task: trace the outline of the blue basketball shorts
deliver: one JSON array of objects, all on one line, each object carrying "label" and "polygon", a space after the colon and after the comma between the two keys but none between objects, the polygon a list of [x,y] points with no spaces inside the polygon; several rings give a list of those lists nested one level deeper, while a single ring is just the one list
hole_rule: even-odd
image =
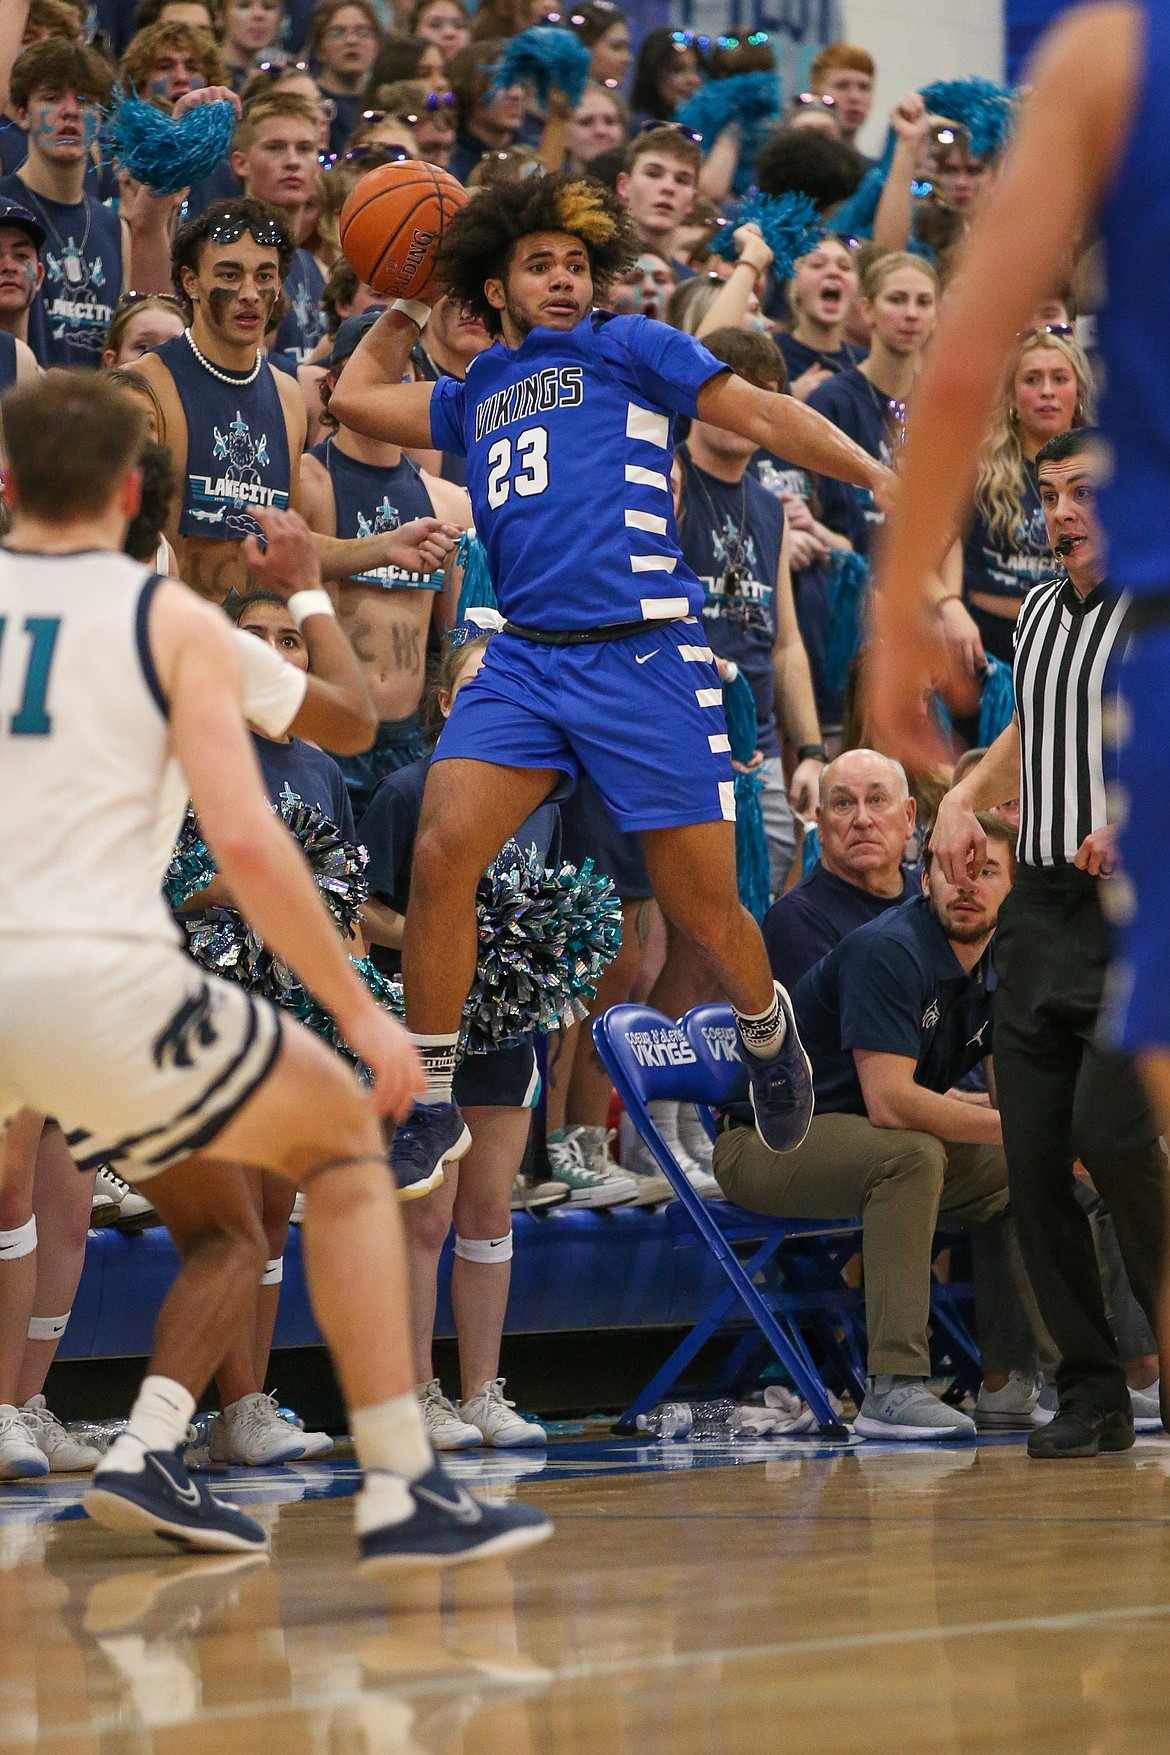
[{"label": "blue basketball shorts", "polygon": [[1170,625],[1132,638],[1121,662],[1116,710],[1117,801],[1109,816],[1120,823],[1120,871],[1102,885],[1102,904],[1116,931],[1116,950],[1107,985],[1101,1033],[1108,1046],[1129,1051],[1170,1050],[1170,833],[1166,830],[1170,808],[1170,629]]},{"label": "blue basketball shorts", "polygon": [[719,674],[697,618],[688,618],[609,642],[554,648],[501,633],[491,638],[481,671],[460,689],[433,760],[467,759],[514,768],[558,770],[573,784],[583,771],[591,777],[620,830],[643,830],[735,819],[733,776]]}]

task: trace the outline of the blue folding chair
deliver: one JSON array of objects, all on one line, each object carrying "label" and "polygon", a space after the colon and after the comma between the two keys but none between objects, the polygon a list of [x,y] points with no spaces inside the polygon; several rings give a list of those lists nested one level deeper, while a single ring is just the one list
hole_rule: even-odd
[{"label": "blue folding chair", "polygon": [[[861,1221],[776,1219],[747,1212],[729,1203],[706,1202],[696,1194],[653,1123],[646,1105],[658,1099],[696,1103],[713,1137],[714,1108],[747,1096],[747,1073],[739,1058],[733,1014],[728,1006],[699,1007],[678,1025],[651,1007],[630,1004],[613,1007],[593,1022],[596,1049],[642,1138],[674,1190],[691,1225],[718,1261],[729,1283],[618,1421],[618,1431],[635,1430],[637,1417],[657,1405],[705,1343],[725,1324],[739,1303],[745,1307],[756,1328],[738,1344],[732,1361],[742,1367],[760,1334],[812,1410],[823,1434],[847,1437],[804,1340],[802,1323],[812,1324],[844,1363],[847,1385],[859,1401],[866,1387],[856,1348],[847,1343],[842,1353],[834,1325],[856,1298],[837,1276],[835,1285],[815,1284],[807,1264],[795,1288],[766,1273],[783,1244],[801,1240],[851,1240],[846,1254],[854,1253]],[[757,1244],[746,1262],[737,1255],[735,1244]]]}]

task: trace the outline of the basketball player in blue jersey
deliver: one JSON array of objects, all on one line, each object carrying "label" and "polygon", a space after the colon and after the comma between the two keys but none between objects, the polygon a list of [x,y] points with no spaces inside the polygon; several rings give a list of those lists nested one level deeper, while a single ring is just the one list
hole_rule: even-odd
[{"label": "basketball player in blue jersey", "polygon": [[[194,1405],[253,1298],[265,1248],[238,1165],[272,1169],[305,1189],[304,1251],[318,1320],[336,1358],[366,1479],[357,1513],[363,1560],[372,1570],[449,1562],[525,1546],[550,1530],[531,1508],[480,1508],[435,1466],[412,1387],[400,1229],[377,1118],[404,1112],[423,1075],[402,1028],[372,1000],[349,960],[303,860],[269,808],[245,726],[237,649],[225,617],[120,551],[141,496],[142,408],[102,378],[58,373],[6,395],[2,414],[12,457],[4,485],[14,522],[0,557],[0,812],[22,828],[0,846],[0,1122],[24,1107],[56,1115],[71,1140],[88,1139],[115,1153],[129,1180],[147,1180],[184,1261],[156,1325],[154,1358],[127,1425],[98,1467],[85,1508],[114,1530],[156,1531],[174,1547],[251,1551],[267,1546],[261,1527],[189,1480],[182,1453]],[[180,814],[166,805],[180,768],[217,864],[246,918],[319,998],[373,1077],[369,1092],[322,1042],[234,984],[204,975],[182,952],[158,885],[157,847],[174,834]],[[327,596],[316,586],[289,599],[294,618],[333,614]]]},{"label": "basketball player in blue jersey", "polygon": [[774,986],[759,928],[736,898],[732,770],[718,673],[700,625],[703,591],[681,556],[671,494],[672,416],[683,413],[751,436],[755,444],[886,495],[887,470],[802,404],[740,381],[693,339],[645,317],[593,311],[595,299],[637,253],[614,197],[599,186],[556,176],[498,189],[462,209],[445,238],[438,270],[455,300],[478,313],[497,343],[470,363],[465,382],[401,383],[427,305],[399,303],[365,336],[334,394],[338,419],[373,438],[466,453],[468,490],[506,625],[476,677],[461,691],[430,770],[416,850],[403,959],[409,1024],[429,1072],[426,1100],[395,1136],[395,1175],[423,1179],[465,1150],[470,1138],[450,1094],[460,1019],[476,958],[475,884],[507,838],[554,789],[588,772],[621,828],[640,832],[656,896],[678,932],[697,946],[738,1012],[761,1134],[778,1150],[798,1145],[811,1121],[811,1082],[786,995]]},{"label": "basketball player in blue jersey", "polygon": [[1160,0],[1120,0],[1080,7],[1055,25],[1037,53],[1017,138],[972,231],[963,273],[952,287],[937,340],[916,392],[897,513],[881,571],[876,647],[870,661],[870,710],[884,747],[918,762],[932,754],[921,702],[935,679],[948,675],[948,659],[930,603],[929,575],[963,521],[982,440],[1009,351],[1041,301],[1067,278],[1069,256],[1094,225],[1103,238],[1108,296],[1097,331],[1106,384],[1100,421],[1111,451],[1111,476],[1098,498],[1108,540],[1110,584],[1136,597],[1120,680],[1121,877],[1109,885],[1124,916],[1107,1033],[1112,1044],[1137,1054],[1164,1131],[1170,1131],[1170,853],[1164,822],[1170,787],[1170,538],[1165,512],[1170,490],[1170,343],[1166,336],[1164,287],[1170,237],[1170,9]]},{"label": "basketball player in blue jersey", "polygon": [[[180,487],[166,533],[177,555],[181,576],[201,595],[220,604],[231,590],[245,591],[248,577],[243,543],[256,528],[250,508],[299,509],[299,469],[306,438],[306,412],[296,380],[270,367],[261,345],[293,251],[284,221],[263,202],[242,198],[213,204],[177,232],[171,249],[175,290],[192,310],[189,330],[138,361],[135,370],[151,384],[163,418],[159,441],[170,451]],[[349,542],[319,535],[316,543],[324,577],[339,580],[366,567],[393,564],[429,571],[444,561],[458,532],[431,518],[402,529]]]},{"label": "basketball player in blue jersey", "polygon": [[[342,761],[356,821],[365,813],[384,775],[420,760],[430,750],[419,709],[425,684],[428,636],[432,623],[440,636],[447,624],[444,590],[448,574],[440,567],[425,573],[392,565],[366,568],[340,584],[340,617],[360,661],[380,722],[373,748]],[[329,537],[352,538],[391,531],[415,519],[436,517],[460,529],[473,522],[466,491],[421,471],[397,446],[339,427],[304,456],[301,469],[301,498],[309,527]],[[372,311],[348,319],[338,328],[321,396],[328,411],[344,365],[379,314]]]}]

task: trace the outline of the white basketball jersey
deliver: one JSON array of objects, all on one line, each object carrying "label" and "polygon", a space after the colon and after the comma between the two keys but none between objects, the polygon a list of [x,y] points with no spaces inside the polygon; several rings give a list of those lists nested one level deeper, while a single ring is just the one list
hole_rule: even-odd
[{"label": "white basketball jersey", "polygon": [[159,851],[178,830],[172,757],[166,710],[147,642],[147,615],[156,574],[122,554],[96,551],[58,557],[0,550],[0,934],[112,936],[175,942],[178,933],[160,893]]}]

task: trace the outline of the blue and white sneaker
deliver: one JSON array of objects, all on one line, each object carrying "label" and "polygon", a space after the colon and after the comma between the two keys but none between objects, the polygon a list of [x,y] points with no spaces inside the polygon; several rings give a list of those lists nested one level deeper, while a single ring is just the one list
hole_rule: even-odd
[{"label": "blue and white sneaker", "polygon": [[763,1142],[779,1154],[793,1151],[802,1144],[808,1132],[814,1112],[814,1098],[811,1064],[801,1042],[789,994],[779,982],[774,982],[775,990],[786,1025],[783,1043],[776,1054],[765,1060],[755,1056],[740,1042],[741,1053],[749,1070],[751,1103],[757,1131]]},{"label": "blue and white sneaker", "polygon": [[[436,1568],[511,1554],[548,1538],[554,1524],[534,1507],[521,1504],[490,1504],[474,1499],[436,1464],[415,1483],[372,1470],[358,1502],[357,1523],[363,1573],[376,1576],[405,1569]],[[410,1510],[396,1521],[385,1521],[390,1502],[405,1510],[409,1500]]]},{"label": "blue and white sneaker", "polygon": [[131,1472],[100,1465],[82,1502],[87,1514],[106,1528],[125,1533],[151,1532],[179,1548],[203,1552],[254,1552],[266,1550],[269,1541],[263,1529],[236,1507],[213,1497],[205,1484],[193,1482],[183,1460],[181,1445],[170,1451],[146,1451],[141,1469]]},{"label": "blue and white sneaker", "polygon": [[472,1137],[457,1106],[453,1102],[445,1104],[417,1104],[409,1117],[396,1126],[390,1151],[390,1165],[397,1184],[398,1198],[403,1201],[423,1197],[442,1183],[444,1163],[458,1161],[470,1148]]}]

